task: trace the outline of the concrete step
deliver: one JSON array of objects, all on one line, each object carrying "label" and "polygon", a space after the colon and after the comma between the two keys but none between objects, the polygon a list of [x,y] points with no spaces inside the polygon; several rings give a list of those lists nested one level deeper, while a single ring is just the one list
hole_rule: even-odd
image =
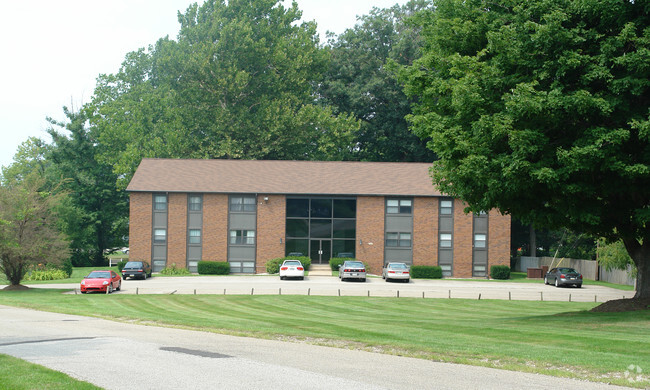
[{"label": "concrete step", "polygon": [[330,266],[327,264],[311,264],[309,272],[309,276],[331,276],[332,274]]}]

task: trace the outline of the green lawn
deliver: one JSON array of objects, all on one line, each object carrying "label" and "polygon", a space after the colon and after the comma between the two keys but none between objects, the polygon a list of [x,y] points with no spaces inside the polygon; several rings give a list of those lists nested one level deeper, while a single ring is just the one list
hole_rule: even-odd
[{"label": "green lawn", "polygon": [[37,389],[68,390],[102,389],[89,383],[74,379],[63,373],[49,369],[48,368],[6,355],[0,353],[0,389],[25,390]]},{"label": "green lawn", "polygon": [[[618,313],[590,313],[593,303],[547,302],[396,298],[291,296],[155,295],[78,295],[62,294],[58,291],[34,290],[23,292],[0,292],[0,303],[36,309],[169,326],[246,336],[283,339],[289,337],[327,345],[350,347],[449,362],[463,363],[630,385],[622,375],[630,364],[639,365],[646,372],[650,372],[650,311]],[[650,386],[650,381],[634,384],[639,387]]]}]

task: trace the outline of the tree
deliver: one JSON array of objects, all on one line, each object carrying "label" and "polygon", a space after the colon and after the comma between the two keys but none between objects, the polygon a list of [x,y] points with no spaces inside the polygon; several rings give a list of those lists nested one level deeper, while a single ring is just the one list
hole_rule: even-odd
[{"label": "tree", "polygon": [[410,112],[410,103],[395,76],[386,66],[390,60],[402,65],[410,65],[420,54],[421,41],[419,28],[415,28],[407,23],[408,18],[416,12],[430,6],[430,0],[413,0],[402,6],[397,5],[385,9],[373,8],[369,15],[359,16],[359,22],[355,27],[348,29],[336,38],[329,41],[331,60],[324,82],[319,86],[319,93],[322,97],[322,102],[337,107],[338,112],[347,112],[352,113],[361,120],[361,127],[356,137],[356,151],[353,158],[366,161],[415,161],[430,162],[435,159],[435,154],[425,147],[427,143],[410,132],[405,118]]},{"label": "tree", "polygon": [[[97,155],[100,148],[87,127],[87,115],[85,111],[75,112],[63,107],[68,123],[49,120],[52,126],[48,131],[54,142],[48,157],[52,165],[53,174],[65,180],[60,188],[71,195],[63,200],[59,213],[64,231],[70,239],[71,259],[74,266],[104,265],[105,261],[105,254],[107,250],[125,246],[128,233],[128,199],[125,191],[118,191],[116,187],[117,176],[112,170],[112,166],[97,161]],[[58,132],[57,127],[70,133],[69,138],[64,132]]]},{"label": "tree", "polygon": [[622,241],[638,269],[636,298],[650,298],[650,2],[610,0],[593,2],[560,0],[440,0],[435,2],[436,11],[419,15],[418,23],[423,27],[426,43],[423,56],[411,66],[400,70],[407,94],[417,99],[410,121],[414,132],[423,137],[431,137],[430,145],[440,158],[432,167],[433,180],[442,192],[464,199],[472,210],[499,209],[537,227],[563,228]]},{"label": "tree", "polygon": [[40,263],[58,264],[67,258],[67,243],[62,235],[56,228],[56,216],[54,211],[58,203],[65,194],[61,192],[57,194],[41,191],[46,185],[46,179],[36,174],[32,174],[20,181],[0,185],[0,268],[10,283],[10,288],[18,286],[27,271],[29,266]]},{"label": "tree", "polygon": [[41,139],[34,137],[30,137],[19,146],[11,164],[6,167],[2,166],[0,182],[6,185],[13,182],[21,181],[30,174],[35,173],[41,176],[45,176],[50,165],[47,159],[47,155],[52,147]]},{"label": "tree", "polygon": [[[628,270],[628,266],[635,266],[627,251],[622,241],[619,241],[611,243],[607,243],[603,238],[598,241],[599,245],[597,251],[599,265],[604,267],[608,270],[618,269],[619,270]],[[632,268],[632,274],[634,274],[636,269]]]},{"label": "tree", "polygon": [[141,50],[128,54],[118,74],[100,76],[91,107],[94,112],[90,122],[103,148],[102,161],[109,163],[122,175],[122,181],[127,183],[142,157],[282,159],[344,159],[352,150],[354,133],[359,125],[351,115],[335,114],[331,108],[316,104],[315,87],[321,80],[328,60],[327,52],[319,47],[315,23],[298,24],[301,14],[295,2],[287,9],[277,0],[209,0],[200,5],[194,4],[178,16],[181,27],[177,40],[161,39],[147,51]]}]

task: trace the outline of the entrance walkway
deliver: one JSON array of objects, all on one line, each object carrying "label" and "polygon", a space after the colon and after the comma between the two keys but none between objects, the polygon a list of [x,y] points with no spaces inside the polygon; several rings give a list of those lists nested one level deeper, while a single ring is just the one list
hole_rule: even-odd
[{"label": "entrance walkway", "polygon": [[332,276],[332,272],[330,266],[327,264],[312,264],[310,267],[308,275],[311,276]]}]

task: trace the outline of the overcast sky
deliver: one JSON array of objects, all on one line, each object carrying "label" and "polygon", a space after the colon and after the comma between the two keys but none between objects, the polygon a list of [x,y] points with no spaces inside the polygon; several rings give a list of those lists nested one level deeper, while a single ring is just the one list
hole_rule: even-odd
[{"label": "overcast sky", "polygon": [[[154,43],[166,34],[175,39],[178,31],[177,10],[184,12],[193,1],[187,0],[116,0],[108,1],[86,0],[5,1],[2,6],[3,16],[0,26],[0,52],[3,58],[0,62],[0,73],[3,79],[0,96],[0,165],[6,166],[11,163],[17,147],[31,135],[48,140],[46,116],[64,120],[62,106],[78,107],[92,98],[96,78],[100,73],[116,73],[126,53]],[[408,0],[297,0],[299,7],[303,12],[303,20],[316,20],[323,43],[326,30],[338,34],[355,25],[357,15],[367,15],[373,6],[383,8],[398,4],[405,4]]]}]

